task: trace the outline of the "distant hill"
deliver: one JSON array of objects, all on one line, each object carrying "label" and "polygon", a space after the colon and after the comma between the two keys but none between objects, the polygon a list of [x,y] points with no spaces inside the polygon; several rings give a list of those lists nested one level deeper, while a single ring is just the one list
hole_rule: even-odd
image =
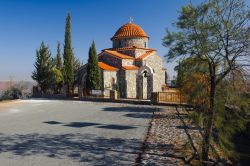
[{"label": "distant hill", "polygon": [[9,88],[10,86],[9,87],[9,82],[6,81],[2,82],[0,80],[0,90],[5,90]]}]

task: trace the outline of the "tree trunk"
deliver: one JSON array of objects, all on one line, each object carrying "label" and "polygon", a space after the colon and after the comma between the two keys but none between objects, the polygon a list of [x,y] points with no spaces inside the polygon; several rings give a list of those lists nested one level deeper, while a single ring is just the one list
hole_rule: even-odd
[{"label": "tree trunk", "polygon": [[210,106],[207,119],[204,128],[204,138],[202,146],[202,160],[204,161],[208,161],[209,157],[209,156],[210,138],[212,133],[214,120],[215,112],[216,111],[215,106],[216,88],[215,68],[216,67],[211,67],[210,72]]},{"label": "tree trunk", "polygon": [[67,84],[67,89],[66,96],[69,97],[70,97],[70,84]]}]

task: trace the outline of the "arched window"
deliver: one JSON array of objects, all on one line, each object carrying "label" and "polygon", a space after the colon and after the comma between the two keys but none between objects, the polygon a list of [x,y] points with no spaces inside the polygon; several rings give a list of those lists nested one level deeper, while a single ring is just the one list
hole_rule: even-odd
[{"label": "arched window", "polygon": [[147,42],[144,42],[144,47],[147,48]]},{"label": "arched window", "polygon": [[145,69],[145,71],[143,71],[143,75],[145,78],[148,77],[148,73]]}]

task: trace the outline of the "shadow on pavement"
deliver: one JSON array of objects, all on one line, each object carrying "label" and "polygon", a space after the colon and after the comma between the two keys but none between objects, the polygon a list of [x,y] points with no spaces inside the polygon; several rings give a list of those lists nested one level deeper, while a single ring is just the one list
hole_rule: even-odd
[{"label": "shadow on pavement", "polygon": [[88,127],[92,126],[96,126],[98,128],[107,129],[120,130],[124,130],[137,128],[136,126],[126,125],[109,124],[108,125],[104,124],[88,122],[71,122],[67,124],[61,123],[63,122],[53,121],[45,121],[47,122],[42,122],[44,123],[52,125],[61,124],[62,124],[62,126],[78,128]]},{"label": "shadow on pavement", "polygon": [[61,122],[55,121],[47,121],[42,123],[52,124],[50,125],[57,124],[63,124]]},{"label": "shadow on pavement", "polygon": [[123,115],[123,116],[131,118],[136,118],[147,119],[151,119],[152,117],[153,112],[158,111],[160,111],[160,109],[155,107],[130,107],[127,106],[123,107],[106,107],[102,110],[104,111],[119,112],[127,112],[127,114]]},{"label": "shadow on pavement", "polygon": [[134,162],[140,149],[141,141],[134,139],[111,138],[97,137],[96,135],[88,134],[64,134],[60,135],[46,134],[41,134],[33,133],[35,134],[19,135],[21,134],[10,135],[0,134],[0,154],[6,152],[13,154],[11,155],[28,156],[36,156],[40,155],[58,159],[65,158],[71,159],[75,161],[84,163],[92,165],[132,165]]},{"label": "shadow on pavement", "polygon": [[130,107],[124,106],[126,107],[106,107],[102,110],[105,111],[120,112],[128,112],[143,113],[152,113],[157,110],[155,107]]},{"label": "shadow on pavement", "polygon": [[138,128],[133,126],[119,125],[101,125],[103,126],[98,126],[98,128],[110,129],[117,130],[122,130],[131,129]]},{"label": "shadow on pavement", "polygon": [[132,118],[138,118],[151,119],[152,117],[152,113],[127,113],[129,114],[125,114],[124,116]]},{"label": "shadow on pavement", "polygon": [[84,122],[71,122],[71,123],[63,125],[64,126],[72,127],[79,128],[91,126],[101,125],[98,123]]}]

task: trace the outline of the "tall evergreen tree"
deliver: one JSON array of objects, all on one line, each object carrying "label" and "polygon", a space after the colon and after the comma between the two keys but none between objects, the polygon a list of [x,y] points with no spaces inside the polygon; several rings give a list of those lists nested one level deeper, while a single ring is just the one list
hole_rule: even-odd
[{"label": "tall evergreen tree", "polygon": [[67,87],[67,94],[68,96],[71,95],[71,89],[74,81],[74,77],[73,60],[74,60],[71,43],[71,18],[70,14],[68,14],[66,20],[65,37],[64,53],[63,55],[64,63],[63,68],[63,72],[64,82]]},{"label": "tall evergreen tree", "polygon": [[55,63],[57,64],[55,64],[57,69],[62,70],[62,62],[61,53],[60,42],[58,42],[57,45],[57,53]]},{"label": "tall evergreen tree", "polygon": [[61,91],[61,90],[63,83],[63,79],[62,68],[63,70],[62,62],[61,53],[60,44],[58,41],[57,46],[57,52],[56,56],[54,60],[53,74],[54,78],[53,76],[54,92],[56,93],[60,93]]},{"label": "tall evergreen tree", "polygon": [[46,93],[50,87],[51,86],[52,76],[53,78],[52,71],[53,66],[52,62],[51,53],[49,49],[49,47],[45,46],[44,42],[42,42],[40,47],[39,50],[36,51],[36,61],[34,65],[35,69],[35,71],[33,71],[32,76],[31,76],[33,80],[37,81],[38,85],[40,86],[43,93]]},{"label": "tall evergreen tree", "polygon": [[100,80],[101,82],[100,70],[98,64],[98,60],[96,50],[96,49],[95,43],[94,40],[90,48],[89,49],[89,54],[87,70],[87,74],[86,85],[88,90],[100,89]]}]

